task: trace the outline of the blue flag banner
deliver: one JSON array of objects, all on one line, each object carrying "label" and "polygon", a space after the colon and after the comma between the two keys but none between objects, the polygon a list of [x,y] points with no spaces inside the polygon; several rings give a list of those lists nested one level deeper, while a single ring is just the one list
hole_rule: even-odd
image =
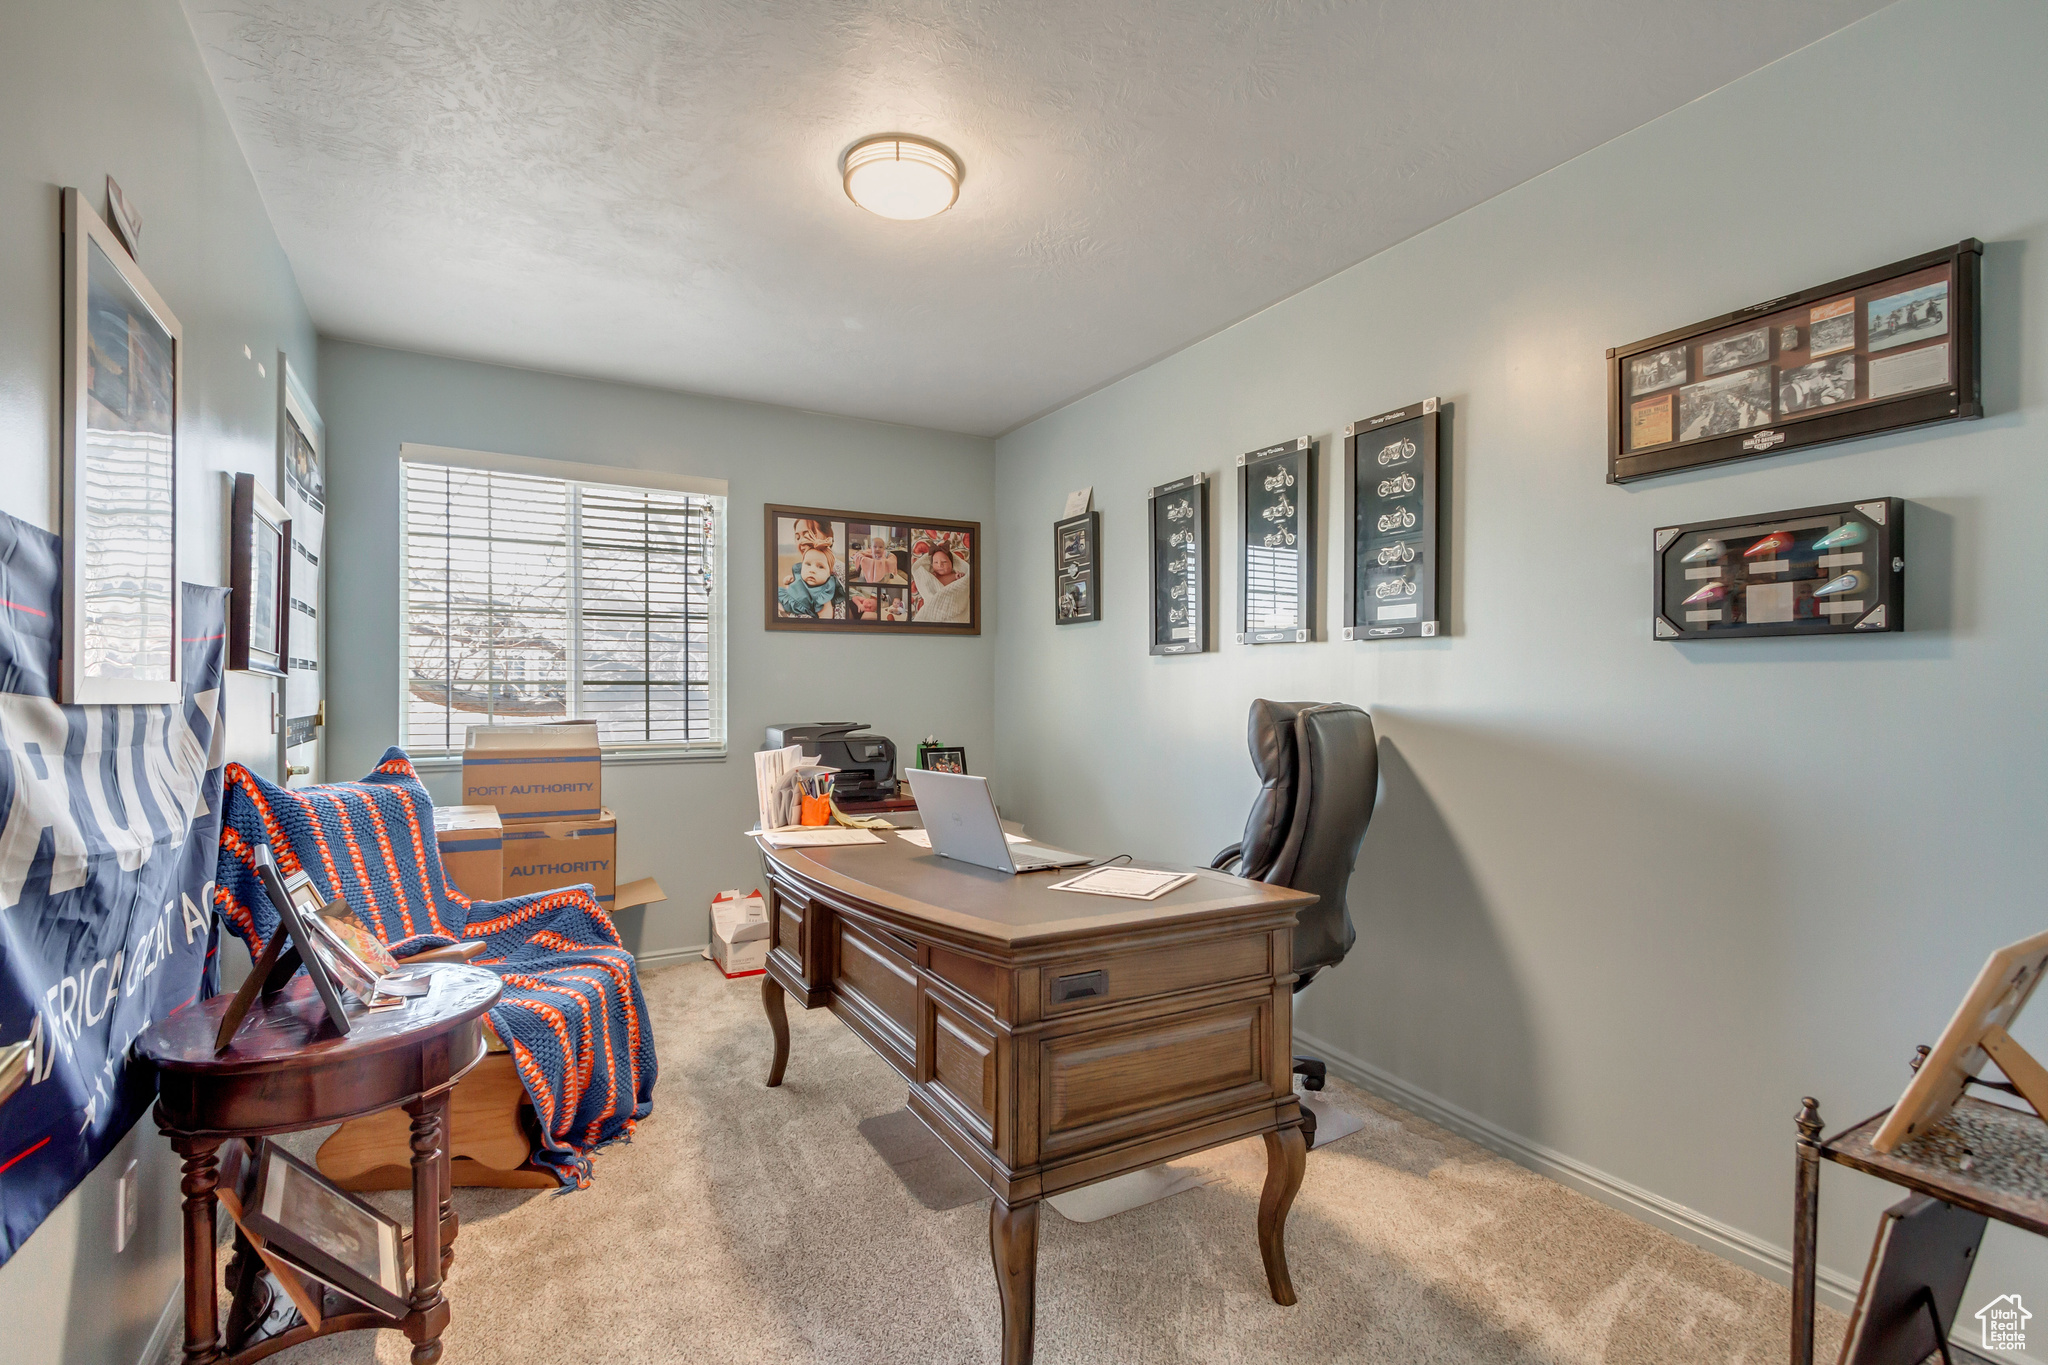
[{"label": "blue flag banner", "polygon": [[28,1066],[18,1089],[0,1103],[0,1264],[6,1260],[148,1110],[156,1091],[155,1071],[130,1053],[149,1023],[210,994],[216,981],[212,885],[218,845],[223,741],[221,707],[227,589],[183,585],[182,703],[156,706],[59,706],[54,699],[60,639],[60,557],[57,537],[0,512],[0,1047],[28,1041]]}]

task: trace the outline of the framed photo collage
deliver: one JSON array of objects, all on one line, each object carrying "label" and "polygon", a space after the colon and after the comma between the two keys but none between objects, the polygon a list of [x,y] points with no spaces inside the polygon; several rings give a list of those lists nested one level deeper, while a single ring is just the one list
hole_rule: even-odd
[{"label": "framed photo collage", "polygon": [[980,631],[980,522],[773,505],[765,507],[765,628],[777,630],[978,635]]}]

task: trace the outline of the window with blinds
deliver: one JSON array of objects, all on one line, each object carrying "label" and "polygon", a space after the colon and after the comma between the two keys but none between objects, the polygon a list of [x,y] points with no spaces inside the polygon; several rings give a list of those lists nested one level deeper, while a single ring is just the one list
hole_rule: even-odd
[{"label": "window with blinds", "polygon": [[403,465],[404,744],[414,756],[460,753],[469,726],[567,719],[595,719],[605,750],[724,750],[723,586],[720,576],[723,497],[586,482],[489,469],[408,462]]}]

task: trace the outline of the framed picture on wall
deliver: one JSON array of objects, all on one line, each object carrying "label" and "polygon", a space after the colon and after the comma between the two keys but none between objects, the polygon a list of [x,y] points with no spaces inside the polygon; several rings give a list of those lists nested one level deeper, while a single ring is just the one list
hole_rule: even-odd
[{"label": "framed picture on wall", "polygon": [[1205,473],[1196,473],[1154,488],[1148,496],[1149,552],[1151,611],[1149,653],[1165,656],[1203,653],[1209,648],[1211,587],[1209,525],[1209,482]]},{"label": "framed picture on wall", "polygon": [[1439,606],[1446,588],[1442,507],[1444,492],[1443,465],[1439,458],[1441,410],[1436,397],[1350,424],[1345,430],[1347,510],[1351,531],[1351,569],[1346,581],[1343,638],[1358,641],[1436,637],[1440,629]]},{"label": "framed picture on wall", "polygon": [[252,474],[235,475],[231,517],[230,602],[228,650],[230,668],[282,677],[287,675],[290,619],[290,553],[292,523],[281,503],[260,486]]},{"label": "framed picture on wall", "polygon": [[1240,619],[1238,644],[1305,643],[1314,639],[1317,548],[1316,451],[1312,438],[1304,436],[1237,457],[1240,523]]},{"label": "framed picture on wall", "polygon": [[1619,482],[1923,425],[1981,417],[1979,321],[1981,242],[1968,241],[1804,290],[1609,351],[1609,482]]},{"label": "framed picture on wall", "polygon": [[775,505],[765,507],[765,628],[769,630],[979,635],[981,527],[978,522]]},{"label": "framed picture on wall", "polygon": [[64,583],[60,701],[70,704],[161,704],[179,701],[179,586],[177,565],[179,428],[182,408],[182,328],[120,241],[74,187],[63,190],[63,390],[60,513]]},{"label": "framed picture on wall", "polygon": [[1099,512],[1089,511],[1055,523],[1055,621],[1060,625],[1101,620],[1099,593]]}]

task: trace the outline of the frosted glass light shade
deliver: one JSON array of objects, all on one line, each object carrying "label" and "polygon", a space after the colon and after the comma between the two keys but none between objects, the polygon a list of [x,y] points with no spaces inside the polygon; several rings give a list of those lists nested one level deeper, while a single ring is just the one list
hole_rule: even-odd
[{"label": "frosted glass light shade", "polygon": [[956,200],[963,171],[957,158],[933,142],[902,135],[883,135],[858,142],[844,157],[844,188],[851,201],[880,216],[900,220],[926,219],[948,209]]}]

